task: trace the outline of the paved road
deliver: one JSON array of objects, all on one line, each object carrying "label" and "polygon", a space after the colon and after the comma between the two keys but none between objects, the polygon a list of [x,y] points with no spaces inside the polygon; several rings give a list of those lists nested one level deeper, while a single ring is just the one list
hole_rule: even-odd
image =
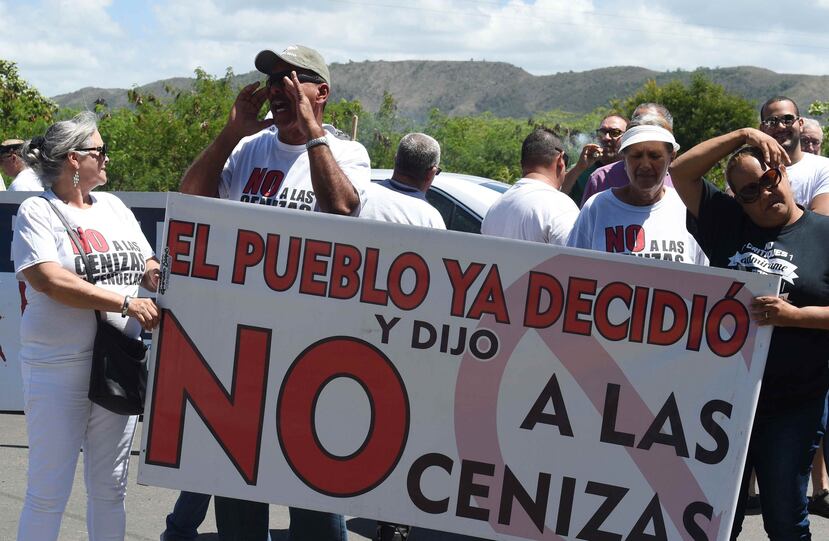
[{"label": "paved road", "polygon": [[[0,541],[13,541],[16,535],[17,523],[25,491],[25,480],[27,461],[27,452],[25,424],[23,415],[0,414],[0,495]],[[164,518],[172,508],[178,492],[161,488],[141,486],[135,482],[138,461],[137,450],[140,440],[140,434],[136,434],[130,474],[131,479],[127,499],[127,541],[156,541],[164,527]],[[79,463],[72,494],[62,524],[60,539],[64,541],[81,541],[87,539],[85,517],[85,493],[83,485],[82,467]],[[287,541],[288,512],[286,507],[271,505],[270,520],[272,541]],[[349,541],[370,539],[374,531],[374,521],[360,518],[348,518]],[[409,541],[474,541],[473,538],[421,529],[415,529]],[[759,516],[748,516],[740,540],[759,540],[766,539]],[[211,503],[211,509],[200,531],[199,541],[218,541]],[[813,520],[812,534],[814,540],[829,540],[829,520],[817,517]]]}]

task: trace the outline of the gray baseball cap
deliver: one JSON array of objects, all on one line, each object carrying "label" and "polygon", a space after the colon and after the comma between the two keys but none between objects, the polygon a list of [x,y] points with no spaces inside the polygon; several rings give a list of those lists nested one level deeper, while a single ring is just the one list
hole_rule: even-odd
[{"label": "gray baseball cap", "polygon": [[292,66],[312,71],[324,79],[330,86],[331,82],[329,70],[321,54],[315,50],[302,45],[291,45],[278,54],[270,50],[264,50],[259,52],[255,59],[255,66],[257,70],[265,74],[270,75],[273,71],[273,67],[281,60]]}]

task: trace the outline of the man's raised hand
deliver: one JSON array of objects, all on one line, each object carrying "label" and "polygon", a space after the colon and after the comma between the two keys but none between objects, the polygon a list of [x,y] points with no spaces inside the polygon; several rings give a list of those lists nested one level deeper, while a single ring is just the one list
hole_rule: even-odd
[{"label": "man's raised hand", "polygon": [[273,119],[259,120],[258,116],[263,104],[267,101],[269,91],[267,86],[259,87],[260,82],[254,82],[242,88],[237,97],[230,112],[226,128],[231,130],[239,139],[256,133],[274,124]]}]

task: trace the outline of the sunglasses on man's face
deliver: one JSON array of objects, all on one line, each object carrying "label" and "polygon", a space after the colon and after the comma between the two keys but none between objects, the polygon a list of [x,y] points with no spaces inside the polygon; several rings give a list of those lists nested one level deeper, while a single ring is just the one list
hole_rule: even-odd
[{"label": "sunglasses on man's face", "polygon": [[600,128],[596,130],[596,137],[602,137],[605,135],[607,135],[614,139],[620,137],[624,132],[623,130],[616,128]]},{"label": "sunglasses on man's face", "polygon": [[739,191],[735,193],[735,199],[739,202],[746,204],[753,203],[759,199],[762,190],[769,190],[775,188],[779,183],[782,177],[780,170],[776,168],[770,168],[763,173],[757,182],[750,183],[742,187]]},{"label": "sunglasses on man's face", "polygon": [[760,122],[765,128],[771,128],[781,124],[785,127],[791,127],[795,121],[801,117],[791,114],[786,114],[784,115],[768,117]]},{"label": "sunglasses on man's face", "polygon": [[89,152],[94,151],[98,153],[101,157],[106,157],[108,153],[108,146],[106,142],[102,146],[94,147],[81,148],[77,148],[73,149],[74,151]]},{"label": "sunglasses on man's face", "polygon": [[[268,76],[266,83],[268,87],[277,87],[282,88],[284,83],[284,77],[291,79],[291,72],[296,70],[287,70],[275,73]],[[298,71],[297,78],[300,83],[308,83],[321,84],[325,82],[321,76],[314,74],[299,73]]]}]

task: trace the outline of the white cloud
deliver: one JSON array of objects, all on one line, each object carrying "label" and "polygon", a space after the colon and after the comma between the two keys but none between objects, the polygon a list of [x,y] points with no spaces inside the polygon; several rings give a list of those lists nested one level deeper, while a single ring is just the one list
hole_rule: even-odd
[{"label": "white cloud", "polygon": [[[507,61],[536,74],[586,70],[615,65],[635,65],[657,70],[706,66],[756,65],[780,72],[829,74],[829,39],[812,31],[814,4],[787,6],[781,20],[801,20],[794,28],[773,22],[746,0],[715,4],[664,0],[631,0],[623,4],[606,0],[422,0],[355,0],[309,3],[261,0],[173,0],[151,4],[141,15],[142,23],[123,28],[111,14],[124,6],[105,0],[44,0],[26,9],[0,0],[0,9],[9,16],[0,39],[1,55],[18,63],[22,75],[49,96],[87,86],[124,87],[176,76],[191,76],[197,66],[220,76],[229,65],[239,74],[252,70],[255,53],[264,48],[279,49],[296,42],[319,48],[329,62],[371,60],[434,59]],[[824,7],[829,0],[818,0]]]}]

